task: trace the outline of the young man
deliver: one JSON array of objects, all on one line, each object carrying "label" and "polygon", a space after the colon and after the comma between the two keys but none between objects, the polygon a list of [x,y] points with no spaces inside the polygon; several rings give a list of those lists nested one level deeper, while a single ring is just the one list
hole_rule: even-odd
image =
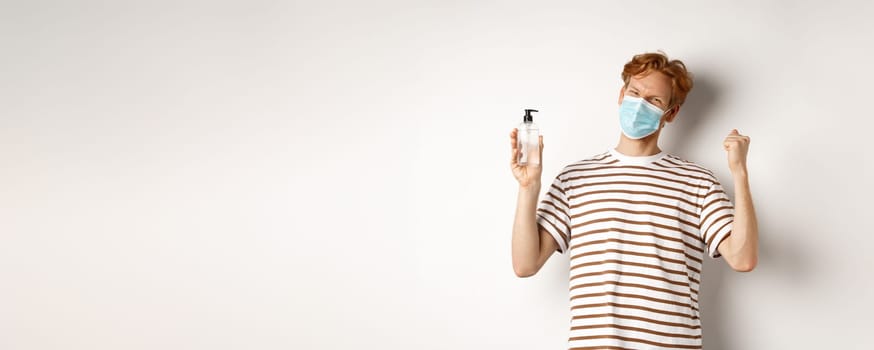
[{"label": "young man", "polygon": [[[539,204],[542,164],[522,166],[517,163],[516,128],[510,134],[512,149],[511,169],[519,184],[518,201],[512,236],[512,264],[518,277],[528,277],[537,273],[554,251],[570,253],[570,294],[571,313],[569,349],[701,349],[702,335],[698,300],[704,254],[712,258],[722,257],[735,271],[750,272],[757,264],[758,242],[757,223],[751,198],[746,163],[749,138],[732,129],[723,142],[735,188],[734,205],[727,197],[721,184],[710,170],[660,150],[658,141],[661,129],[674,120],[693,84],[684,64],[678,60],[669,60],[662,52],[635,55],[624,67],[622,74],[624,85],[620,90],[618,121],[621,131],[618,145],[601,153],[569,164],[557,175]],[[542,160],[543,140],[541,135],[539,155]]]}]

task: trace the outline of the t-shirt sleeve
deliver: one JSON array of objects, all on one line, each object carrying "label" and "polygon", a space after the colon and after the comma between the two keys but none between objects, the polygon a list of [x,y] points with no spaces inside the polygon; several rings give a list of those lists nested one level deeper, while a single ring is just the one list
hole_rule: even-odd
[{"label": "t-shirt sleeve", "polygon": [[569,206],[565,184],[559,174],[554,180],[551,185],[547,190],[543,198],[538,204],[536,221],[538,225],[550,233],[557,243],[559,253],[564,254],[568,248],[571,229],[570,228]]},{"label": "t-shirt sleeve", "polygon": [[706,192],[701,205],[699,215],[700,231],[701,237],[705,245],[708,255],[713,258],[717,258],[721,256],[718,250],[718,245],[731,235],[734,217],[734,207],[721,185],[718,181],[714,181]]}]

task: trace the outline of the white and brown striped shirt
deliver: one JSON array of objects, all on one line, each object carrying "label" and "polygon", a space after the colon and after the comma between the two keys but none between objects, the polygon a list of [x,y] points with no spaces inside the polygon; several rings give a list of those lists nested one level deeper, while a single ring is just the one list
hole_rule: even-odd
[{"label": "white and brown striped shirt", "polygon": [[560,253],[570,252],[570,298],[571,316],[568,349],[701,349],[702,331],[699,315],[698,295],[705,251],[712,259],[720,257],[717,246],[730,235],[734,216],[734,208],[714,174],[704,167],[664,152],[651,156],[633,157],[611,150],[568,165],[557,175],[537,209],[537,222],[555,238]]}]

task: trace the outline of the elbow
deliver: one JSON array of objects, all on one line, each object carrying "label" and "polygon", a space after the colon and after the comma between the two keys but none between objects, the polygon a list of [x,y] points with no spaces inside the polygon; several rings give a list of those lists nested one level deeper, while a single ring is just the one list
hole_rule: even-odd
[{"label": "elbow", "polygon": [[514,270],[515,274],[517,277],[522,278],[530,277],[536,274],[537,270],[533,268],[529,267],[514,265]]},{"label": "elbow", "polygon": [[750,272],[754,270],[757,264],[757,263],[756,259],[748,259],[748,260],[740,262],[732,266],[735,271],[742,272]]}]

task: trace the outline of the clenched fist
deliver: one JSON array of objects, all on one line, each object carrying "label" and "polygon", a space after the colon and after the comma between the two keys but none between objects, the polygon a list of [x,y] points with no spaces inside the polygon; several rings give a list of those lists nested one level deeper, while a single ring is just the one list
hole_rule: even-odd
[{"label": "clenched fist", "polygon": [[726,137],[724,141],[724,148],[727,152],[729,168],[733,175],[741,174],[745,174],[747,169],[746,164],[746,160],[750,141],[750,137],[739,134],[738,129],[733,129]]}]

